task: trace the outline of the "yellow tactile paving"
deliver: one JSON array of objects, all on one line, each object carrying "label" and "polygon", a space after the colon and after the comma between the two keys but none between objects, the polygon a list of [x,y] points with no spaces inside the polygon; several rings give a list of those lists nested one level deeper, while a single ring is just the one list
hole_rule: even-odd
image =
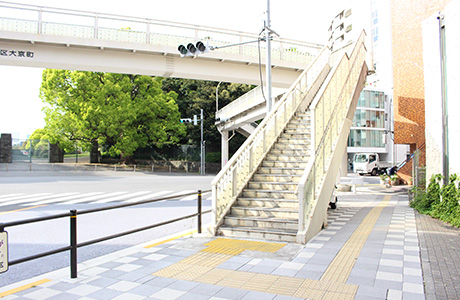
[{"label": "yellow tactile paving", "polygon": [[274,243],[251,241],[242,240],[234,239],[218,238],[203,245],[208,246],[208,248],[201,251],[205,252],[222,253],[222,254],[233,253],[237,253],[233,255],[239,255],[242,251],[249,250],[265,252],[270,252],[272,253],[277,251],[286,245],[285,243]]},{"label": "yellow tactile paving", "polygon": [[378,205],[371,210],[351,236],[339,252],[321,278],[321,281],[336,282],[344,283],[346,282],[357,259],[366,241],[382,211],[388,204],[392,196],[387,195]]}]

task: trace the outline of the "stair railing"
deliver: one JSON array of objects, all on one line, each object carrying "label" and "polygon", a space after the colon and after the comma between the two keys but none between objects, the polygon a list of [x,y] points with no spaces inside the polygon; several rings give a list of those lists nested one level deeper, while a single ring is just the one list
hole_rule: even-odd
[{"label": "stair railing", "polygon": [[323,71],[328,62],[330,51],[325,46],[316,58],[291,86],[281,99],[274,107],[272,111],[267,115],[257,128],[233,156],[215,178],[212,182],[213,216],[214,234],[235,201],[237,197],[242,191],[274,143],[296,111],[304,99],[308,91],[314,84],[317,78]]},{"label": "stair railing", "polygon": [[305,243],[306,239],[305,235],[312,217],[312,212],[316,204],[321,190],[323,186],[323,182],[327,171],[343,125],[351,104],[353,94],[361,72],[366,56],[366,49],[364,45],[365,32],[363,32],[355,44],[353,51],[350,56],[344,53],[340,61],[333,69],[329,75],[330,79],[326,84],[322,86],[315,99],[310,106],[311,119],[312,125],[311,157],[307,166],[299,182],[298,188],[299,210],[299,229],[300,243]]}]

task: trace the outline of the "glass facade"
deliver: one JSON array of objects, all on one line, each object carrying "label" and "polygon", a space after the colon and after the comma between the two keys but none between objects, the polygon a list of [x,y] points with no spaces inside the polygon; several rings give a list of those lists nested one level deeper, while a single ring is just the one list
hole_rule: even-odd
[{"label": "glass facade", "polygon": [[348,141],[348,147],[362,147],[385,148],[383,137],[385,130],[385,97],[384,92],[368,90],[363,90],[360,95],[351,128]]},{"label": "glass facade", "polygon": [[383,142],[383,138],[384,130],[376,130],[356,129],[351,129],[348,141],[348,147],[380,147],[384,148],[386,146]]},{"label": "glass facade", "polygon": [[363,90],[360,95],[357,106],[358,107],[374,108],[383,109],[385,108],[385,99],[384,94],[383,92],[375,91]]},{"label": "glass facade", "polygon": [[352,127],[365,127],[380,128],[384,128],[385,126],[385,115],[384,111],[377,111],[361,109],[356,109],[352,125]]}]

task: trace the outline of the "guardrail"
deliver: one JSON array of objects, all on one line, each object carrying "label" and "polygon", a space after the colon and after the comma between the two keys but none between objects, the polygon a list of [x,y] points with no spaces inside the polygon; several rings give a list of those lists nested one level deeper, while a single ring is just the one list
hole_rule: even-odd
[{"label": "guardrail", "polygon": [[78,248],[94,244],[116,238],[146,230],[194,217],[197,217],[197,230],[200,234],[202,230],[202,221],[201,216],[212,211],[210,210],[202,211],[202,193],[211,191],[209,190],[197,190],[197,213],[187,215],[159,223],[142,227],[119,233],[79,243],[77,240],[77,216],[87,214],[110,210],[162,201],[195,194],[195,192],[154,199],[141,201],[134,203],[121,204],[117,205],[100,208],[83,210],[72,210],[67,213],[56,214],[54,215],[4,223],[0,223],[0,233],[5,232],[5,228],[57,219],[62,218],[70,218],[70,244],[67,246],[22,258],[7,262],[11,266],[36,259],[56,254],[70,250],[70,272],[71,278],[77,278],[77,250]]},{"label": "guardrail", "polygon": [[229,210],[240,193],[258,167],[269,150],[297,110],[305,97],[306,93],[313,85],[315,81],[328,62],[329,54],[329,50],[325,47],[307,69],[301,74],[271,111],[258,126],[256,130],[245,142],[219,173],[212,182],[213,218],[214,230],[216,230]]},{"label": "guardrail", "polygon": [[366,55],[366,50],[364,44],[364,40],[365,34],[362,32],[349,58],[345,52],[340,61],[332,72],[330,80],[322,89],[318,94],[318,98],[312,103],[310,109],[312,125],[312,149],[311,158],[299,182],[298,190],[299,208],[299,232],[305,231],[312,209],[318,198],[318,193],[321,189],[324,176],[329,166],[331,157],[352,100],[353,91],[358,81]]},{"label": "guardrail", "polygon": [[[126,42],[144,44],[153,44],[177,48],[178,45],[200,40],[208,40],[211,46],[221,46],[259,39],[258,34],[168,21],[101,13],[47,7],[12,3],[0,1],[0,26],[0,30],[47,35]],[[323,46],[317,44],[275,37],[271,44],[272,50],[272,59],[291,62],[307,64]],[[226,53],[259,57],[259,46],[241,45],[242,46],[223,48],[218,51]]]}]

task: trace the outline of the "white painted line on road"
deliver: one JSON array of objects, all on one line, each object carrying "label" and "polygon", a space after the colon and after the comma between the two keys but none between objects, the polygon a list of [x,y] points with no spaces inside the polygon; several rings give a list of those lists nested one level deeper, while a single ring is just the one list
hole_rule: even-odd
[{"label": "white painted line on road", "polygon": [[[21,206],[32,205],[40,205],[59,202],[66,201],[78,198],[87,197],[94,195],[98,195],[104,193],[102,192],[93,192],[89,193],[85,193],[83,194],[77,193],[68,193],[60,194],[57,196],[61,198],[55,198],[42,201],[29,203],[28,204],[24,204]],[[71,195],[66,195],[66,194],[70,194]]]},{"label": "white painted line on road", "polygon": [[1,195],[0,197],[0,201],[4,199],[2,198],[5,198],[17,196],[25,195],[24,193],[20,193],[18,194],[13,194]]},{"label": "white painted line on road", "polygon": [[59,203],[60,205],[65,204],[74,204],[84,202],[92,201],[104,198],[116,196],[121,194],[125,194],[129,192],[115,192],[111,193],[93,196],[82,198],[76,200],[68,201],[61,203]]},{"label": "white painted line on road", "polygon": [[[7,199],[12,201],[0,203],[0,206],[12,205],[16,204],[23,203],[31,201],[32,200],[29,198],[33,198],[32,201],[44,199],[53,193],[38,193],[36,194],[30,194],[32,195],[14,197]],[[16,199],[14,200],[11,199]]]},{"label": "white painted line on road", "polygon": [[131,193],[122,195],[115,197],[104,199],[93,202],[95,204],[102,203],[113,202],[125,199],[129,197],[138,196],[143,195],[147,193],[150,193],[150,191],[138,191],[140,192]]},{"label": "white painted line on road", "polygon": [[146,200],[153,199],[156,197],[171,193],[173,191],[162,191],[158,192],[152,193],[144,196],[133,198],[122,202],[125,203],[132,203],[141,201]]}]

